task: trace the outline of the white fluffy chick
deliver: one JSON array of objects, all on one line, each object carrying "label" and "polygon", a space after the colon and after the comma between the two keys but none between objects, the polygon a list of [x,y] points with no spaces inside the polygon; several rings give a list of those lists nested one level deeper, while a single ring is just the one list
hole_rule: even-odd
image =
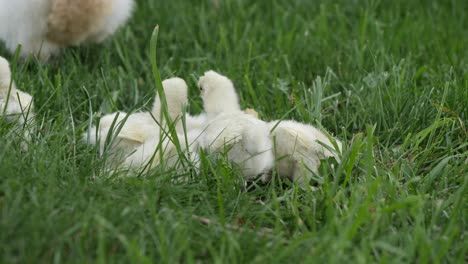
[{"label": "white fluffy chick", "polygon": [[14,52],[19,44],[22,44],[21,55],[26,56],[30,54],[37,54],[43,59],[47,59],[50,55],[55,54],[63,47],[74,46],[90,42],[100,42],[115,32],[130,16],[133,5],[133,0],[17,0],[13,1],[7,0],[0,0],[0,39],[4,41],[8,50]]},{"label": "white fluffy chick", "polygon": [[274,159],[272,150],[273,146],[269,134],[269,130],[266,123],[252,116],[241,111],[237,94],[231,80],[213,71],[207,71],[199,80],[199,85],[204,106],[207,116],[207,122],[201,140],[201,146],[210,152],[215,152],[222,153],[227,151],[228,159],[239,165],[245,178],[248,180],[253,179],[258,176],[263,180],[267,179],[270,172],[273,166]]},{"label": "white fluffy chick", "polygon": [[23,150],[27,150],[28,144],[31,138],[31,131],[34,127],[33,118],[34,120],[33,104],[33,100],[32,96],[17,89],[15,84],[12,80],[11,73],[8,61],[4,58],[0,56],[0,119],[4,116],[7,122],[16,122],[15,127],[15,132],[23,131],[24,139],[21,143],[21,147]]},{"label": "white fluffy chick", "polygon": [[[271,132],[271,136],[275,146],[276,169],[279,176],[296,181],[302,186],[306,186],[314,174],[318,174],[318,169],[320,165],[320,160],[330,157],[334,157],[338,160],[338,156],[334,146],[324,133],[312,126],[289,120],[287,121],[274,121],[267,123]],[[335,139],[339,150],[340,153],[342,149],[342,143]]]},{"label": "white fluffy chick", "polygon": [[[160,163],[159,156],[155,155],[155,159],[151,160],[159,145],[163,146],[164,154],[164,159],[172,158],[171,161],[175,161],[174,154],[177,154],[175,147],[167,136],[167,133],[161,133],[167,130],[164,119],[161,121],[161,113],[162,107],[160,98],[157,95],[151,112],[141,112],[128,115],[122,112],[110,114],[102,117],[98,128],[92,127],[88,133],[89,143],[95,145],[99,140],[101,156],[104,152],[107,145],[109,155],[112,160],[111,167],[139,167],[146,164],[152,160],[151,167]],[[172,121],[176,121],[176,128],[182,130],[180,123],[180,116],[183,106],[187,100],[187,86],[184,80],[177,78],[173,78],[162,81],[167,103],[169,115]],[[191,134],[187,136],[190,142],[195,139],[195,134]],[[197,144],[189,144],[189,150],[195,150]],[[112,143],[106,142],[108,136]],[[179,135],[179,139],[184,139],[183,135]],[[185,145],[181,143],[182,147]]]},{"label": "white fluffy chick", "polygon": [[101,118],[98,127],[91,127],[87,134],[83,135],[89,144],[94,145],[99,144],[99,152],[101,156],[106,152],[111,161],[111,167],[120,167],[121,161],[125,159],[140,146],[144,144],[148,139],[159,135],[159,126],[148,112],[141,112],[130,114],[123,112],[118,112],[106,115]]},{"label": "white fluffy chick", "polygon": [[[187,115],[186,122],[187,131],[184,130],[181,118],[182,114],[182,109],[188,100],[187,95],[187,85],[183,79],[177,78],[172,78],[167,80],[163,81],[163,85],[167,104],[168,112],[172,122],[176,122],[175,124],[177,136],[182,151],[191,162],[197,166],[198,162],[199,137],[202,132],[200,128],[205,122],[203,116],[193,117]],[[161,122],[163,129],[160,128],[158,135],[150,137],[147,141],[136,149],[135,152],[128,156],[123,163],[123,166],[130,167],[140,167],[143,165],[150,164],[147,168],[151,168],[161,163],[161,152],[166,166],[172,167],[176,165],[180,158],[176,147],[174,143],[174,139],[165,125],[164,118],[161,113],[162,107],[159,95],[155,100],[152,113],[155,118],[163,118]]]}]

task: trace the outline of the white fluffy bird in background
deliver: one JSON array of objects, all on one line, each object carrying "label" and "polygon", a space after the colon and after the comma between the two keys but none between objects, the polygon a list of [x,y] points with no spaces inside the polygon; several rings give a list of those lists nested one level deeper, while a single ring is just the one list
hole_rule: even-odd
[{"label": "white fluffy bird in background", "polygon": [[241,111],[237,94],[231,80],[213,71],[207,71],[199,80],[199,85],[203,102],[207,117],[207,122],[201,140],[201,146],[211,152],[215,152],[222,153],[227,151],[228,159],[239,165],[245,178],[252,179],[260,175],[262,179],[267,179],[270,172],[273,166],[274,159],[272,150],[273,146],[266,123],[252,116]]},{"label": "white fluffy bird in background", "polygon": [[13,0],[0,0],[0,39],[4,41],[8,50],[13,53],[19,44],[23,45],[20,53],[23,57],[33,53],[43,59],[47,59],[50,55],[58,53],[61,48],[71,46],[76,46],[84,43],[101,42],[116,31],[119,27],[127,21],[130,16],[133,6],[133,0]]},{"label": "white fluffy bird in background", "polygon": [[8,61],[4,58],[0,56],[0,118],[5,117],[6,122],[15,122],[15,132],[23,131],[24,139],[21,144],[21,148],[26,151],[28,144],[27,143],[31,138],[31,129],[35,128],[33,121],[34,117],[33,106],[33,97],[27,93],[23,92],[16,88],[16,86],[12,79],[10,67]]},{"label": "white fluffy bird in background", "polygon": [[339,140],[335,140],[339,150],[335,150],[334,146],[324,133],[312,126],[289,120],[285,121],[274,121],[267,123],[271,132],[271,136],[275,146],[276,170],[279,176],[296,181],[303,186],[306,186],[314,174],[318,174],[318,169],[320,165],[320,160],[330,157],[334,157],[338,160],[337,152],[342,150],[342,144]]}]

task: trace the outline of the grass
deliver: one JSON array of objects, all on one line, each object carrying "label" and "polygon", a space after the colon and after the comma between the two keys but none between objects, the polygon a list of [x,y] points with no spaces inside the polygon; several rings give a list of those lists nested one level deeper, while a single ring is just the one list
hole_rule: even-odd
[{"label": "grass", "polygon": [[[163,263],[186,262],[247,262],[388,263],[467,262],[467,230],[468,138],[466,124],[468,117],[468,2],[463,0],[441,1],[344,1],[276,1],[258,0],[196,1],[168,1],[139,1],[130,23],[111,39],[100,45],[69,49],[45,65],[31,59],[19,61],[14,76],[19,87],[33,95],[39,128],[28,152],[20,152],[18,140],[8,132],[12,125],[0,122],[0,238],[2,263],[73,262],[79,263],[98,262]],[[156,23],[160,25],[157,54],[160,77],[182,76],[190,86],[190,113],[199,113],[202,107],[195,81],[205,70],[215,69],[231,77],[238,89],[243,107],[254,107],[265,120],[288,118],[323,127],[344,141],[346,146],[340,166],[332,166],[332,161],[323,162],[321,178],[314,191],[304,191],[291,183],[275,181],[265,186],[254,186],[246,192],[239,174],[227,162],[212,163],[206,158],[201,169],[185,182],[173,181],[179,174],[167,168],[158,168],[137,178],[126,172],[107,173],[95,150],[80,142],[81,133],[102,113],[149,108],[156,91],[149,48],[151,33]],[[11,59],[4,46],[0,46],[0,53]]]}]

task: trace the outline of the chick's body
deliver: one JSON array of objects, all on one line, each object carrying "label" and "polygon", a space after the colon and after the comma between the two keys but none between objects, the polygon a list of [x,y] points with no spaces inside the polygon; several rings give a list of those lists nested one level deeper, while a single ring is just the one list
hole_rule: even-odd
[{"label": "chick's body", "polygon": [[265,123],[249,115],[240,111],[233,113],[222,113],[209,120],[203,133],[202,141],[201,145],[211,152],[216,152],[221,153],[226,152],[229,159],[240,166],[243,174],[246,179],[252,179],[258,176],[263,176],[269,172],[273,165],[272,143],[268,136],[268,129]]},{"label": "chick's body", "polygon": [[99,144],[100,155],[103,155],[106,150],[111,159],[113,166],[120,166],[121,162],[134,152],[148,140],[159,135],[159,127],[155,121],[148,112],[142,112],[130,114],[123,112],[117,112],[101,117],[98,128],[94,127],[89,130],[89,143],[93,145]]},{"label": "chick's body", "polygon": [[[274,121],[267,123],[271,133],[271,137],[273,141],[276,163],[276,169],[279,176],[294,180],[301,184],[307,184],[315,172],[317,175],[320,164],[320,160],[330,157],[338,157],[337,153],[329,150],[336,150],[332,143],[325,134],[313,126],[304,124],[289,120],[290,121]],[[342,147],[340,141],[336,140],[340,152]]]}]

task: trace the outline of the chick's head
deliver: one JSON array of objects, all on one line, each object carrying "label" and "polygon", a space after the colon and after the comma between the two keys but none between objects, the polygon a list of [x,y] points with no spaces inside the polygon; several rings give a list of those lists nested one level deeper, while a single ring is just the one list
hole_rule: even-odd
[{"label": "chick's head", "polygon": [[225,113],[236,112],[240,111],[239,99],[233,84],[231,80],[224,76],[216,72],[212,71],[208,71],[198,80],[198,85],[200,89],[205,111],[209,115],[216,115],[220,113]]},{"label": "chick's head", "polygon": [[[166,99],[169,114],[173,120],[176,118],[182,113],[182,107],[188,102],[187,95],[187,85],[183,79],[175,77],[177,78],[172,78],[164,80],[162,83]],[[158,95],[155,100],[153,108],[153,114],[155,118],[159,118],[161,111],[162,106],[160,97]]]}]

